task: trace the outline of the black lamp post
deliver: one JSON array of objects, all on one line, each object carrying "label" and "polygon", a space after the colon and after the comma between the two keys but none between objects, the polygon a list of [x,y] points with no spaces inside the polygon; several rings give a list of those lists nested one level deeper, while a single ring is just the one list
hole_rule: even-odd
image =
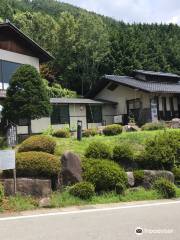
[{"label": "black lamp post", "polygon": [[82,122],[83,121],[79,120],[77,122],[77,140],[80,141],[82,140]]}]

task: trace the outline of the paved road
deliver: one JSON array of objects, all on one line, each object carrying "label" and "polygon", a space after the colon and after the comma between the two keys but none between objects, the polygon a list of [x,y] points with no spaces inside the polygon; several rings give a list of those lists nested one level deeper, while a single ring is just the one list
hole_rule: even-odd
[{"label": "paved road", "polygon": [[[36,216],[25,217],[6,219],[0,219],[0,239],[3,240],[131,240],[135,239],[150,240],[180,240],[180,201],[172,202],[163,202],[133,205],[119,205],[115,208],[93,209],[94,210],[89,209],[71,212],[49,214]],[[136,227],[141,227],[144,232],[142,235],[136,235],[135,232]]]}]

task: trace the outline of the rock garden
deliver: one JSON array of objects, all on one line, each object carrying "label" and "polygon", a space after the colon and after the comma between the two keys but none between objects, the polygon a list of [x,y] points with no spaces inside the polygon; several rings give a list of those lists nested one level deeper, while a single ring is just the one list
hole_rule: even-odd
[{"label": "rock garden", "polygon": [[76,138],[71,136],[69,128],[53,131],[47,131],[43,134],[29,137],[16,147],[17,194],[13,197],[13,180],[11,171],[2,171],[0,178],[0,207],[1,211],[18,211],[43,207],[61,207],[73,205],[93,204],[126,201],[149,200],[180,197],[180,189],[178,188],[180,179],[180,129],[169,129],[161,124],[146,124],[141,131],[125,132],[122,126],[118,125],[110,125],[100,130],[94,129],[89,129],[83,133],[83,137],[82,141],[77,141]]}]

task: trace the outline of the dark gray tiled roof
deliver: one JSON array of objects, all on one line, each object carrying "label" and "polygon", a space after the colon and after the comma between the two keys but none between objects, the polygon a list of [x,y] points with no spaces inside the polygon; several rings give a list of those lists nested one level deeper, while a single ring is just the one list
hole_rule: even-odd
[{"label": "dark gray tiled roof", "polygon": [[55,104],[105,104],[101,101],[98,101],[90,99],[80,98],[51,98],[50,101],[50,103]]},{"label": "dark gray tiled roof", "polygon": [[138,70],[134,70],[134,73],[138,73],[146,75],[151,75],[155,76],[168,77],[179,78],[180,80],[180,76],[176,74],[170,73],[158,72],[152,71]]},{"label": "dark gray tiled roof", "polygon": [[161,83],[144,81],[138,80],[134,78],[126,76],[109,75],[105,75],[105,79],[127,86],[149,92],[169,93],[180,93],[180,83]]}]

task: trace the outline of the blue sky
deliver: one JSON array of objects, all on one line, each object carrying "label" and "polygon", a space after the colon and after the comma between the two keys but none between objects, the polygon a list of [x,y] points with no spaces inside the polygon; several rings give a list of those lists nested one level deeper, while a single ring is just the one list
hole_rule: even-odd
[{"label": "blue sky", "polygon": [[154,22],[163,23],[171,23],[169,22],[180,24],[180,0],[63,0],[63,2],[69,3],[86,9],[92,11],[108,16],[112,17],[118,20],[122,20],[129,23],[136,22],[143,22],[150,23]]}]

